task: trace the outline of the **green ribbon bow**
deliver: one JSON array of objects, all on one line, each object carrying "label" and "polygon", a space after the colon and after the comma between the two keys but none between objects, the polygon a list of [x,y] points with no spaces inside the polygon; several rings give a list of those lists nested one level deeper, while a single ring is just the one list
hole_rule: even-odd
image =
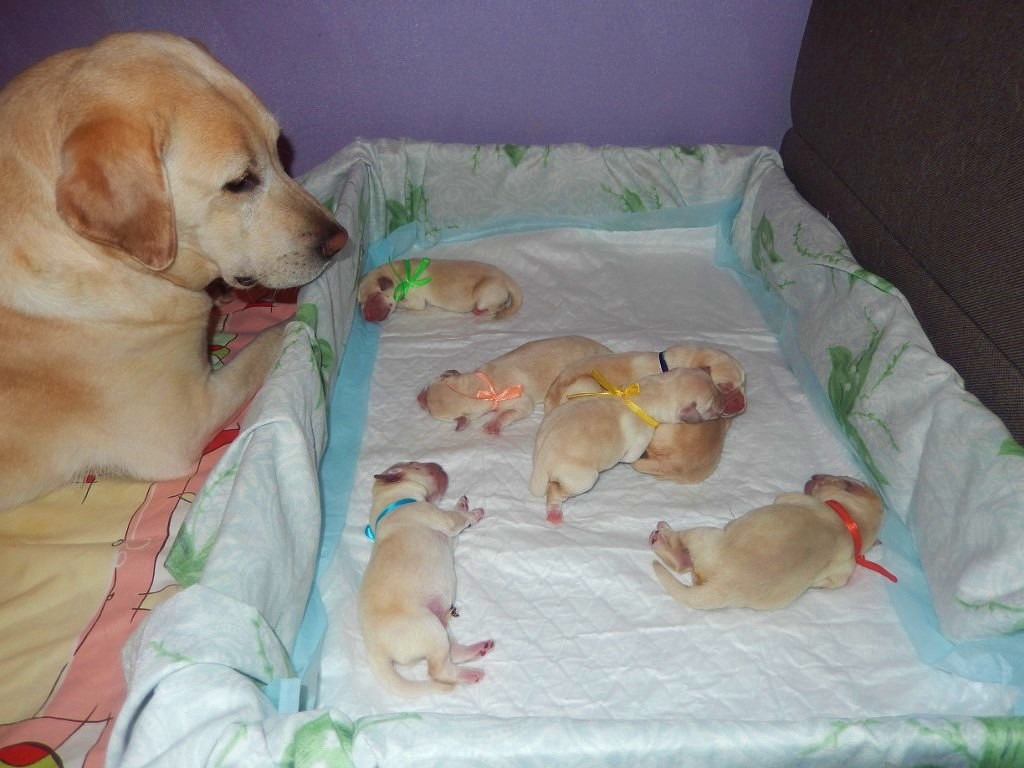
[{"label": "green ribbon bow", "polygon": [[394,290],[394,298],[396,302],[402,301],[406,296],[411,288],[422,286],[428,284],[431,280],[431,276],[420,277],[430,262],[430,258],[423,258],[419,263],[414,273],[412,268],[410,259],[404,259],[405,271],[405,276],[400,275],[394,264],[391,264],[392,270],[398,282]]}]

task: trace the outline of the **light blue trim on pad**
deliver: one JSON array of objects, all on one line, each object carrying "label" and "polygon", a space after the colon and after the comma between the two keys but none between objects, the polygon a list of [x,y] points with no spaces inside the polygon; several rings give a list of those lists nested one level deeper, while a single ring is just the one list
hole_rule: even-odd
[{"label": "light blue trim on pad", "polygon": [[721,224],[729,227],[741,203],[739,197],[694,204],[679,208],[669,208],[631,213],[618,213],[601,216],[525,216],[507,217],[483,222],[471,229],[452,229],[428,234],[419,222],[412,222],[396,229],[386,237],[371,244],[368,250],[367,271],[399,258],[414,249],[425,250],[441,244],[469,241],[498,235],[566,228],[607,231],[638,231],[711,227]]},{"label": "light blue trim on pad", "polygon": [[[756,278],[745,271],[730,241],[732,222],[741,204],[736,198],[684,208],[605,217],[512,218],[485,223],[471,230],[455,230],[428,237],[418,223],[407,224],[368,247],[366,271],[403,256],[413,249],[427,249],[443,243],[474,240],[495,235],[572,227],[610,231],[708,227],[717,225],[715,264],[735,273],[758,306],[776,336],[787,361],[818,413],[846,447],[866,478],[871,476],[839,427],[825,393],[803,354],[798,349],[794,312]],[[293,654],[294,666],[303,679],[304,692],[313,691],[326,619],[317,582],[331,561],[346,520],[348,503],[366,419],[366,407],[379,338],[379,326],[363,321],[357,310],[330,405],[329,438],[321,468],[321,485],[324,513],[324,530],[314,585]],[[900,579],[896,584],[887,583],[888,594],[922,662],[968,679],[1014,685],[1024,690],[1024,643],[1018,635],[953,644],[941,633],[921,565],[909,531],[898,515],[887,515],[882,530],[889,564]],[[1015,714],[1024,714],[1024,694],[1015,702]],[[302,703],[303,710],[316,704],[306,693]]]},{"label": "light blue trim on pad", "polygon": [[[347,519],[348,505],[365,427],[371,379],[378,349],[380,330],[378,325],[364,321],[356,306],[354,319],[340,363],[340,370],[329,405],[327,445],[321,462],[320,479],[323,526],[317,566],[305,613],[292,652],[293,665],[302,682],[300,710],[315,707],[323,640],[327,627],[327,618],[319,587],[319,580],[330,565]],[[513,217],[484,222],[470,230],[449,230],[429,238],[418,223],[407,224],[368,246],[365,271],[369,271],[407,253],[414,248],[427,249],[443,243],[467,241],[503,234],[569,228],[609,231],[634,231],[717,226],[728,230],[741,202],[737,197],[724,200],[654,211],[590,217]],[[290,700],[284,706],[293,706]]]},{"label": "light blue trim on pad", "polygon": [[319,588],[319,581],[328,568],[341,536],[347,518],[348,504],[365,426],[370,380],[376,359],[380,330],[378,325],[364,321],[357,305],[353,322],[340,363],[339,373],[328,408],[328,442],[321,462],[320,475],[321,500],[323,521],[317,566],[305,613],[296,638],[292,654],[293,666],[302,680],[302,693],[299,708],[304,711],[315,706],[323,641],[327,628],[327,616]]}]

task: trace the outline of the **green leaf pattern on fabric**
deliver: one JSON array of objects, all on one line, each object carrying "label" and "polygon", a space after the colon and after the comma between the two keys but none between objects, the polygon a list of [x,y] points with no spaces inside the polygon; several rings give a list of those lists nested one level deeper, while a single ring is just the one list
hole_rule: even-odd
[{"label": "green leaf pattern on fabric", "polygon": [[660,210],[664,205],[657,190],[652,188],[647,194],[647,200],[638,192],[627,187],[618,192],[606,185],[602,185],[603,191],[616,197],[619,201],[623,211],[630,213],[644,212],[652,210]]},{"label": "green leaf pattern on fabric", "polygon": [[208,540],[203,547],[197,549],[191,532],[183,526],[180,530],[165,561],[165,567],[175,578],[180,586],[186,587],[196,583],[200,580],[205,564],[215,540]]},{"label": "green leaf pattern on fabric", "polygon": [[[1001,768],[1011,766],[1024,766],[1024,718],[1014,717],[978,717],[972,721],[981,727],[972,734],[965,733],[964,723],[953,720],[933,720],[911,719],[907,722],[914,727],[925,740],[940,741],[942,750],[963,759],[956,764],[964,764],[972,768]],[[843,735],[852,728],[861,728],[867,730],[869,735],[873,728],[884,725],[884,721],[879,719],[869,719],[860,721],[835,721],[831,733],[818,744],[805,749],[801,754],[805,756],[827,752],[839,752]],[[872,739],[859,734],[857,738],[865,744],[871,743]],[[916,764],[913,768],[929,768],[932,763]],[[884,764],[880,756],[879,765]]]},{"label": "green leaf pattern on fabric", "polygon": [[774,229],[764,213],[757,225],[752,228],[751,247],[751,262],[764,281],[766,287],[781,290],[794,282],[790,280],[776,283],[771,283],[768,263],[775,264],[783,262],[783,258],[778,252],[775,245]]},{"label": "green leaf pattern on fabric", "polygon": [[334,370],[337,359],[331,344],[325,339],[317,335],[318,317],[318,310],[316,305],[311,303],[302,303],[297,309],[295,318],[309,327],[313,333],[311,348],[315,367],[319,371],[321,386],[321,391],[316,404],[317,409],[325,404],[331,374]]},{"label": "green leaf pattern on fabric", "polygon": [[957,597],[957,603],[962,607],[968,610],[981,611],[986,611],[991,613],[1014,614],[1022,615],[1021,619],[1008,629],[1007,634],[1012,634],[1024,630],[1024,607],[1006,604],[998,601],[988,601],[981,603],[972,603]]},{"label": "green leaf pattern on fabric", "polygon": [[297,730],[278,765],[282,768],[312,768],[322,766],[332,768],[347,768],[354,765],[353,752],[355,738],[361,730],[383,722],[418,717],[414,714],[402,714],[393,716],[360,718],[354,722],[340,722],[329,714],[325,714],[305,724]]},{"label": "green leaf pattern on fabric", "polygon": [[514,167],[518,167],[529,148],[529,145],[504,144],[501,148],[504,153],[508,158]]},{"label": "green leaf pattern on fabric", "polygon": [[235,465],[209,476],[204,486],[205,493],[200,495],[190,510],[189,514],[178,533],[165,560],[165,568],[175,579],[181,587],[185,588],[199,582],[216,539],[215,535],[200,546],[196,545],[193,532],[194,526],[204,510],[203,501],[210,496],[219,485],[235,477],[239,468]]},{"label": "green leaf pattern on fabric", "polygon": [[386,234],[390,235],[394,231],[400,227],[413,222],[419,222],[425,225],[428,221],[427,210],[428,201],[423,185],[415,185],[408,181],[404,200],[390,199],[386,200],[385,204],[387,215]]},{"label": "green leaf pattern on fabric", "polygon": [[153,641],[148,645],[157,655],[174,661],[186,664],[193,664],[197,661],[190,657],[167,648],[165,644],[157,641]]},{"label": "green leaf pattern on fabric", "polygon": [[873,359],[883,335],[882,330],[873,326],[867,347],[855,356],[847,347],[837,345],[829,348],[831,371],[827,385],[827,393],[836,417],[847,437],[877,482],[882,485],[888,485],[888,480],[875,463],[869,450],[854,422],[854,418],[874,423],[884,431],[894,449],[899,450],[891,431],[883,420],[868,411],[860,409],[883,380],[892,375],[899,360],[908,347],[908,343],[903,344],[893,355],[871,388],[865,390]]},{"label": "green leaf pattern on fabric", "polygon": [[669,148],[675,159],[682,162],[691,159],[695,159],[703,163],[705,158],[704,150],[699,146],[669,145]]},{"label": "green leaf pattern on fabric", "polygon": [[1014,456],[1024,458],[1024,448],[1012,438],[1007,438],[1000,446],[998,454],[1002,456]]}]

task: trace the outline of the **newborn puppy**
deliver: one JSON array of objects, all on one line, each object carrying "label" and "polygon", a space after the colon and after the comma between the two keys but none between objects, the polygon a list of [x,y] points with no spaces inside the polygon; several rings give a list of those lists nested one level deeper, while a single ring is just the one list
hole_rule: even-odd
[{"label": "newborn puppy", "polygon": [[697,484],[708,478],[716,469],[722,454],[726,435],[732,423],[732,418],[723,414],[722,418],[696,423],[662,424],[656,429],[648,447],[632,465],[633,469],[661,480],[669,480],[682,484]]},{"label": "newborn puppy", "polygon": [[[655,575],[672,597],[690,607],[704,609],[736,607],[770,610],[786,607],[810,588],[835,588],[845,585],[858,563],[876,570],[895,580],[887,571],[863,558],[859,550],[867,550],[876,542],[883,515],[882,501],[876,492],[854,478],[815,474],[805,486],[804,493],[781,494],[772,504],[753,510],[722,528],[703,527],[675,532],[662,521],[648,538],[654,552],[669,568],[680,573],[692,572],[693,586],[686,586],[671,575],[661,562],[653,562]],[[853,521],[848,524],[828,502],[837,503]]]},{"label": "newborn puppy", "polygon": [[703,368],[709,372],[714,383],[727,396],[723,418],[692,424],[662,424],[657,428],[648,448],[631,466],[639,472],[685,484],[698,483],[710,476],[718,465],[731,419],[745,409],[745,373],[738,361],[726,352],[712,348],[676,345],[659,354],[651,352],[638,352],[604,355],[592,361],[585,360],[566,366],[552,384],[545,397],[545,408],[552,408],[564,401],[570,392],[601,390],[590,374],[594,367],[606,374],[613,383],[623,383],[664,370],[679,368]]},{"label": "newborn puppy", "polygon": [[[458,615],[455,610],[456,578],[453,554],[456,536],[485,515],[481,508],[469,510],[465,495],[451,512],[434,506],[447,489],[448,477],[438,464],[410,462],[396,464],[374,477],[373,498],[366,534],[375,543],[359,593],[359,614],[370,666],[377,678],[396,694],[407,697],[452,691],[457,683],[475,683],[483,678],[483,670],[455,665],[486,655],[495,645],[490,639],[467,646],[459,644],[449,635],[449,618]],[[399,675],[392,664],[413,664],[425,658],[429,680],[415,681]]]},{"label": "newborn puppy", "polygon": [[421,407],[437,420],[454,421],[456,432],[464,429],[470,421],[488,413],[492,414],[483,427],[486,433],[498,435],[505,426],[528,417],[562,367],[577,360],[611,351],[603,345],[581,336],[563,336],[529,342],[479,367],[472,373],[463,373],[453,370],[446,371],[420,392],[417,399]]},{"label": "newborn puppy", "polygon": [[421,310],[433,306],[458,313],[472,313],[476,315],[491,315],[496,319],[506,318],[518,311],[522,301],[521,291],[517,283],[499,268],[479,262],[467,260],[406,259],[386,264],[367,273],[359,283],[358,298],[364,319],[371,322],[383,322],[397,306],[412,310]]},{"label": "newborn puppy", "polygon": [[[647,447],[655,431],[655,424],[662,422],[696,422],[721,417],[724,406],[724,396],[714,385],[709,374],[701,369],[678,369],[641,378],[635,383],[640,390],[632,394],[627,386],[623,397],[612,392],[574,398],[546,413],[536,436],[530,490],[534,496],[546,496],[548,521],[556,524],[562,521],[562,504],[565,499],[586,492],[596,483],[599,473],[622,461],[631,462],[637,459]],[[640,409],[639,414],[629,403]]]}]

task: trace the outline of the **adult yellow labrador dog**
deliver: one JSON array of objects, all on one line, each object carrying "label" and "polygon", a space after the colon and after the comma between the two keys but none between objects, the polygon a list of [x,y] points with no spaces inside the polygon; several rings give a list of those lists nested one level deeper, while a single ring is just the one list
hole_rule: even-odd
[{"label": "adult yellow labrador dog", "polygon": [[108,36],[92,46],[54,55],[14,78],[0,94],[0,510],[25,502],[90,470],[107,471],[152,481],[186,475],[207,441],[259,387],[279,354],[284,328],[277,326],[261,334],[222,369],[212,372],[206,347],[211,301],[204,288],[218,276],[232,286],[291,287],[315,279],[347,241],[347,234],[318,202],[285,174],[277,153],[279,126],[250,90],[198,45],[172,35],[131,33]]}]

